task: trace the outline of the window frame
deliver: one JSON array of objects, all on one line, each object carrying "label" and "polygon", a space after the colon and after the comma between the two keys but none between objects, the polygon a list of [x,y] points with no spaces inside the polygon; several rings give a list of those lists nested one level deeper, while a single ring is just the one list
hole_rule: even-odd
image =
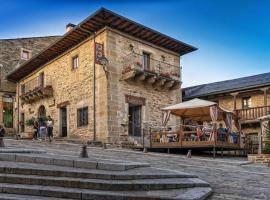
[{"label": "window frame", "polygon": [[[151,66],[151,53],[144,51],[142,53],[142,66],[144,70],[150,70],[151,69],[150,64]],[[147,59],[148,60],[145,59],[146,57]]]},{"label": "window frame", "polygon": [[89,114],[88,110],[88,106],[83,107],[79,108],[77,110],[77,127],[80,128],[78,127],[83,127],[88,126],[89,121],[88,118],[88,114]]},{"label": "window frame", "polygon": [[[33,51],[23,48],[21,48],[21,59],[25,60],[29,60],[31,58],[32,52]],[[25,52],[26,53],[28,54],[28,57],[25,57],[23,56]]]},{"label": "window frame", "polygon": [[[72,70],[75,70],[79,68],[79,55],[74,55],[76,56],[72,56],[71,61],[71,66]],[[75,67],[75,62],[73,61],[78,60],[76,61],[76,65]]]},{"label": "window frame", "polygon": [[246,96],[248,97],[242,97],[242,107],[243,109],[247,109],[252,107],[251,104],[252,103],[251,100],[251,96]]}]

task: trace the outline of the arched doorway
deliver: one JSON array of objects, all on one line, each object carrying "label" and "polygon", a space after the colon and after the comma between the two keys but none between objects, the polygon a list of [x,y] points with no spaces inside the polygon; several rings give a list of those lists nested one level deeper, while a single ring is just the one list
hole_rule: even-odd
[{"label": "arched doorway", "polygon": [[44,105],[41,105],[38,110],[38,118],[40,119],[44,119],[46,116],[46,110]]}]

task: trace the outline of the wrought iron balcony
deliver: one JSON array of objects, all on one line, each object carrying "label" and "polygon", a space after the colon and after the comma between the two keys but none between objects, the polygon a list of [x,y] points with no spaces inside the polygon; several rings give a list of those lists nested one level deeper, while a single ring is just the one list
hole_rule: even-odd
[{"label": "wrought iron balcony", "polygon": [[20,96],[23,101],[23,102],[30,103],[39,99],[51,96],[53,95],[52,80],[50,76],[46,76],[43,74],[39,75],[39,76],[32,79],[24,84],[21,85],[21,94]]},{"label": "wrought iron balcony", "polygon": [[179,88],[181,83],[180,67],[172,65],[163,61],[156,60],[151,58],[147,58],[143,55],[132,53],[124,57],[123,61],[122,78],[125,80],[141,81],[147,84],[151,84],[154,87],[159,87],[165,89],[171,89],[171,90]]},{"label": "wrought iron balcony", "polygon": [[261,117],[269,114],[270,112],[270,105],[266,106],[255,107],[240,109],[236,110],[237,115],[241,120],[241,121],[256,120]]}]

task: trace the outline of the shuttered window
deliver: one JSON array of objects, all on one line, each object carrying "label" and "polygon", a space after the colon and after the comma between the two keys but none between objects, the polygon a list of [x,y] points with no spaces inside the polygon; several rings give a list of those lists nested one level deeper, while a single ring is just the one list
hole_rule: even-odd
[{"label": "shuttered window", "polygon": [[84,108],[79,108],[77,111],[77,127],[85,126],[88,125],[88,107],[82,107]]}]

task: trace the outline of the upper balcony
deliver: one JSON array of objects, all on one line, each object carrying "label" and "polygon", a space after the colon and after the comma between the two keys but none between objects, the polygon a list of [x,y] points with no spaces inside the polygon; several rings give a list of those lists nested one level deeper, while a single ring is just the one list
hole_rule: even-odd
[{"label": "upper balcony", "polygon": [[140,81],[146,84],[152,85],[154,87],[162,89],[167,89],[172,90],[180,88],[181,83],[180,76],[181,78],[180,71],[180,67],[172,65],[163,61],[152,59],[149,54],[145,54],[141,55],[142,54],[132,53],[127,55],[124,59],[122,71],[122,76],[123,80],[127,80]]},{"label": "upper balcony", "polygon": [[237,115],[243,122],[248,121],[258,121],[258,117],[259,118],[269,114],[270,112],[270,105],[266,106],[254,107],[240,109],[236,110]]},{"label": "upper balcony", "polygon": [[50,76],[45,76],[43,73],[36,77],[25,83],[21,85],[21,93],[20,98],[21,98],[23,102],[30,103],[39,99],[51,96],[53,95],[52,80]]}]

